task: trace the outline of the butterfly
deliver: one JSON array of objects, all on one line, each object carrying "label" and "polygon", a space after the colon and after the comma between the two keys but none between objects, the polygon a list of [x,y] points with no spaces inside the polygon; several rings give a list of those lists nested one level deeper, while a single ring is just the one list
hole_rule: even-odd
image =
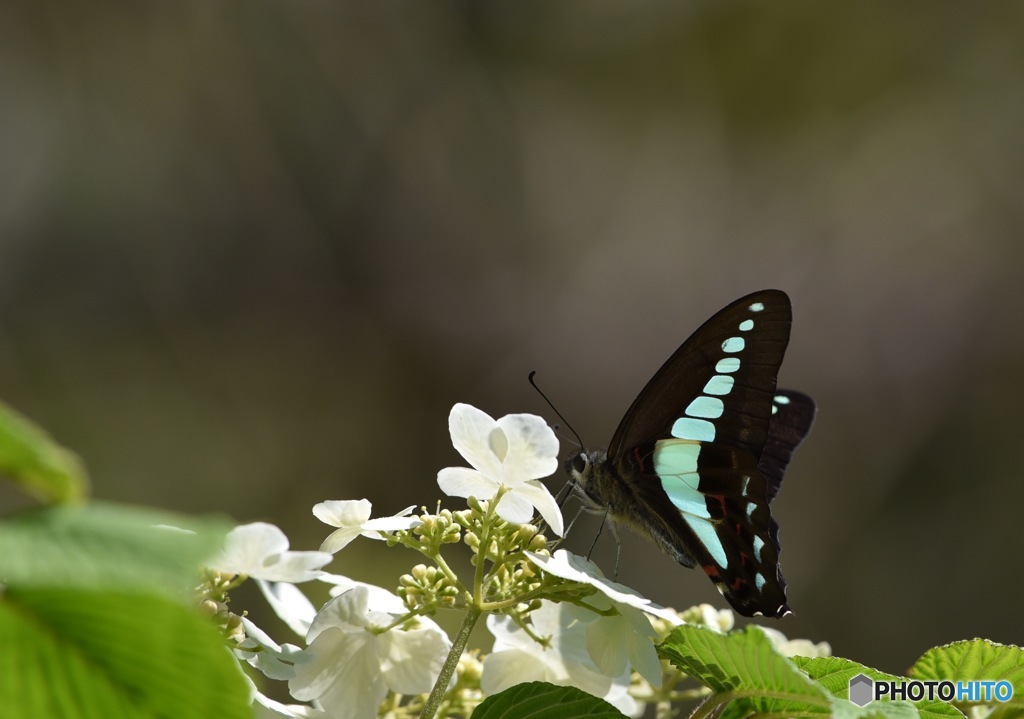
[{"label": "butterfly", "polygon": [[582,451],[564,463],[574,491],[586,508],[637,531],[687,568],[699,564],[737,612],[743,615],[781,617],[790,614],[779,558],[778,526],[769,511],[793,452],[810,431],[816,410],[813,400],[802,393],[776,389],[777,376],[789,338],[792,317],[789,297],[780,290],[763,290],[738,299],[711,317],[676,350],[638,395],[619,424],[606,451]]}]

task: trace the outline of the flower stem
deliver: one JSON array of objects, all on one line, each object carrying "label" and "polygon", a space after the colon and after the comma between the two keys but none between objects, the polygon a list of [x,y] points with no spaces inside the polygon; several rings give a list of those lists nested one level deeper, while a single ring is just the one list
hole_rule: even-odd
[{"label": "flower stem", "polygon": [[445,694],[468,642],[469,637],[478,620],[482,614],[482,609],[472,604],[468,610],[434,686],[420,715],[420,719],[433,719]]},{"label": "flower stem", "polygon": [[671,702],[665,700],[657,701],[655,715],[656,719],[670,719],[676,715],[676,713],[672,706]]},{"label": "flower stem", "polygon": [[482,530],[479,538],[480,544],[477,552],[473,594],[479,601],[483,601],[484,573],[484,566],[487,559],[490,542],[490,530],[495,514],[495,510],[502,497],[507,491],[504,486],[500,486],[495,496],[488,504],[482,523]]}]

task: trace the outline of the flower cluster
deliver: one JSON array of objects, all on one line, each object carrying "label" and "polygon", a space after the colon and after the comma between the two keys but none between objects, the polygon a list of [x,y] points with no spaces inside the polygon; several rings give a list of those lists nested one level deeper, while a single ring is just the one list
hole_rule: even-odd
[{"label": "flower cluster", "polygon": [[[287,537],[273,525],[258,523],[238,527],[229,534],[222,553],[208,563],[201,591],[203,606],[216,618],[237,657],[268,679],[285,683],[295,705],[274,701],[253,687],[253,700],[267,716],[328,718],[468,716],[485,697],[520,683],[537,680],[576,687],[606,700],[628,715],[638,716],[649,701],[667,702],[687,695],[674,688],[684,677],[659,658],[654,645],[681,623],[701,624],[721,633],[732,628],[732,613],[702,605],[678,614],[605,577],[591,561],[554,547],[550,534],[560,538],[564,526],[559,504],[540,480],[558,469],[558,440],[540,417],[517,413],[496,420],[470,405],[456,404],[448,418],[452,442],[471,467],[449,467],[438,472],[437,484],[446,495],[467,498],[466,510],[407,508],[392,516],[373,518],[369,500],[328,500],[315,505],[313,515],[335,529],[315,552],[290,552]],[[323,571],[324,565],[360,536],[416,550],[424,559],[399,578],[396,592]],[[230,591],[249,578],[254,579],[272,609],[305,645],[278,643],[245,616],[228,611]],[[486,656],[465,646],[475,623],[483,616],[494,645]],[[472,571],[461,577],[445,557],[449,547],[460,543],[471,551]],[[452,639],[432,618],[444,609],[462,612],[463,625]],[[318,609],[296,585],[311,582],[326,584],[331,598]],[[772,638],[782,650],[801,648],[780,635]],[[808,644],[806,648],[821,653],[828,648]]]}]

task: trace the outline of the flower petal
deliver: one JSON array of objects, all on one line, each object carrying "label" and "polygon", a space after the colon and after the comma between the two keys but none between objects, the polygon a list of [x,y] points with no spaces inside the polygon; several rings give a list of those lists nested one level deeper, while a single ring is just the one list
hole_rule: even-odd
[{"label": "flower petal", "polygon": [[660,687],[662,679],[661,667],[654,644],[657,635],[648,619],[640,610],[618,604],[619,615],[600,616],[587,627],[587,650],[594,662],[605,675],[616,677],[626,671],[627,662],[653,686]]},{"label": "flower petal", "polygon": [[727,633],[733,628],[735,620],[733,613],[729,609],[718,610],[709,604],[703,603],[696,608],[700,611],[701,617],[701,623],[705,626],[719,633]]},{"label": "flower petal", "polygon": [[[368,599],[367,606],[372,608],[376,611],[397,615],[405,613],[408,609],[400,598],[388,590],[378,586],[350,579],[342,575],[331,574],[325,572],[318,579],[327,584],[333,585],[329,591],[332,597],[336,597],[356,587],[361,587],[366,590]],[[427,621],[426,618],[421,617],[420,621]]]},{"label": "flower petal", "polygon": [[402,530],[406,530],[423,523],[418,517],[404,516],[413,510],[411,506],[401,513],[397,515],[372,519],[364,522],[362,536],[377,539],[384,539],[379,532],[392,532]]},{"label": "flower petal", "polygon": [[525,632],[507,615],[488,614],[486,621],[486,626],[494,638],[492,653],[515,648],[533,648],[534,640]]},{"label": "flower petal", "polygon": [[630,684],[630,678],[628,674],[614,680],[603,699],[616,708],[624,715],[638,719],[644,715],[646,704],[638,701],[629,694]]},{"label": "flower petal", "polygon": [[437,481],[441,490],[449,496],[466,497],[474,496],[483,500],[489,500],[496,494],[499,487],[497,482],[489,479],[475,469],[459,467],[449,467],[441,470],[438,474]]},{"label": "flower petal", "polygon": [[361,534],[361,529],[358,527],[341,527],[330,534],[321,544],[320,551],[332,554],[336,553],[345,547]]},{"label": "flower petal", "polygon": [[512,494],[517,494],[531,503],[537,510],[548,525],[553,533],[561,537],[564,530],[562,512],[557,502],[545,485],[536,480],[528,480],[514,489]]},{"label": "flower petal", "polygon": [[316,611],[313,605],[301,590],[289,583],[271,583],[257,579],[257,585],[275,613],[293,631],[301,637],[306,637],[311,623],[316,615]]},{"label": "flower petal", "polygon": [[302,649],[290,644],[278,645],[264,632],[246,617],[242,617],[241,621],[245,630],[246,638],[234,648],[234,653],[269,678],[279,680],[287,680],[295,676],[295,664],[300,663],[307,658]]},{"label": "flower petal", "polygon": [[654,615],[667,619],[675,624],[681,623],[675,614],[656,605],[631,588],[606,578],[598,567],[590,560],[560,549],[550,557],[530,552],[526,555],[545,572],[568,580],[587,584],[597,589],[614,602],[637,608]]},{"label": "flower petal", "polygon": [[534,508],[528,499],[520,495],[517,489],[502,496],[495,508],[497,515],[506,521],[515,524],[523,524],[531,521],[534,513]]},{"label": "flower petal", "polygon": [[617,677],[626,670],[628,658],[626,652],[629,626],[628,622],[623,621],[621,616],[604,617],[591,623],[587,631],[587,651],[601,672],[611,677]]},{"label": "flower petal", "polygon": [[370,518],[372,507],[371,503],[365,499],[359,500],[329,500],[316,504],[313,508],[314,515],[323,522],[333,527],[353,527],[360,526]]},{"label": "flower petal", "polygon": [[629,656],[632,667],[654,687],[660,688],[662,683],[662,669],[654,642],[650,640],[644,641],[642,635],[634,634],[631,637],[631,645],[629,651]]},{"label": "flower petal", "polygon": [[320,551],[288,551],[268,558],[265,563],[264,568],[252,576],[269,581],[300,583],[313,580],[320,575],[322,567],[331,561],[333,557],[331,553]]},{"label": "flower petal", "polygon": [[385,681],[390,689],[401,694],[417,694],[429,692],[439,674],[451,644],[446,634],[436,626],[405,631],[394,629],[378,636],[381,652],[385,655],[381,667]]},{"label": "flower petal", "polygon": [[331,709],[331,716],[336,719],[360,719],[370,716],[375,716],[379,705],[387,693],[387,687],[380,672],[374,636],[363,631],[349,633],[335,627],[330,627],[317,637],[306,651],[314,657],[309,661],[296,667],[296,676],[289,681],[289,692],[297,699],[306,701],[314,700]]},{"label": "flower petal", "polygon": [[277,526],[263,522],[257,522],[249,524],[237,526],[227,534],[222,552],[209,563],[210,568],[225,573],[252,575],[257,574],[264,568],[267,558],[287,551],[289,544],[287,537]]},{"label": "flower petal", "polygon": [[554,670],[538,658],[537,654],[523,649],[508,649],[492,653],[484,658],[481,679],[481,687],[486,695],[492,695],[517,684],[535,681],[544,681],[553,682],[559,678]]},{"label": "flower petal", "polygon": [[492,448],[491,437],[492,433],[500,430],[496,421],[486,413],[468,404],[457,403],[449,414],[449,429],[454,447],[473,467],[491,479],[501,480],[501,458],[497,456]]},{"label": "flower petal", "polygon": [[268,712],[256,713],[259,717],[268,716],[283,717],[287,719],[329,719],[329,714],[308,705],[301,705],[297,704],[287,705],[269,698],[257,691],[253,691],[253,701],[265,708]]},{"label": "flower petal", "polygon": [[498,426],[503,430],[508,442],[508,450],[503,462],[504,473],[503,480],[506,484],[549,476],[558,469],[559,442],[552,429],[541,417],[530,414],[509,414],[497,420]]},{"label": "flower petal", "polygon": [[307,642],[313,643],[320,633],[330,628],[338,628],[349,633],[361,633],[369,623],[369,590],[364,587],[356,587],[330,600],[321,608],[312,622],[307,637]]}]

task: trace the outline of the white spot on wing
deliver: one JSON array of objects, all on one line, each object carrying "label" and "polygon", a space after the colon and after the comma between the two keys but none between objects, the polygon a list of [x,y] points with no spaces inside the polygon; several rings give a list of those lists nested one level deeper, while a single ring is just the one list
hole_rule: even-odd
[{"label": "white spot on wing", "polygon": [[764,310],[764,304],[760,302],[752,303],[748,308],[751,312],[759,312]]},{"label": "white spot on wing", "polygon": [[712,442],[715,438],[715,429],[714,424],[703,419],[696,419],[687,417],[683,417],[676,420],[673,425],[671,431],[672,436],[682,439],[692,440],[704,442]]},{"label": "white spot on wing", "polygon": [[696,473],[701,446],[700,443],[694,442],[667,439],[656,441],[654,455],[654,464],[656,472],[662,477]]},{"label": "white spot on wing", "polygon": [[696,473],[667,476],[663,473],[656,460],[655,467],[661,478],[662,487],[674,506],[684,514],[704,519],[710,519],[710,515],[704,495],[697,489],[701,478]]},{"label": "white spot on wing", "polygon": [[717,535],[713,524],[709,521],[697,518],[685,513],[682,515],[684,520],[693,531],[712,557],[721,567],[728,568],[728,560],[723,546]]},{"label": "white spot on wing", "polygon": [[754,327],[754,323],[752,319],[747,319],[739,324],[739,329],[742,331],[749,331]]},{"label": "white spot on wing", "polygon": [[745,340],[741,337],[730,337],[722,345],[722,350],[727,353],[734,353],[739,352],[745,348]]},{"label": "white spot on wing", "polygon": [[706,383],[703,391],[705,394],[723,396],[728,394],[733,388],[735,380],[732,376],[722,375],[716,375]]},{"label": "white spot on wing", "polygon": [[688,416],[701,418],[714,419],[721,417],[724,412],[724,404],[722,400],[714,397],[699,396],[690,403],[684,411]]},{"label": "white spot on wing", "polygon": [[740,367],[741,363],[739,357],[727,357],[718,361],[715,367],[715,371],[719,373],[732,373],[737,371]]},{"label": "white spot on wing", "polygon": [[761,538],[755,535],[753,541],[753,545],[755,557],[758,561],[762,561],[761,553],[765,543]]}]

